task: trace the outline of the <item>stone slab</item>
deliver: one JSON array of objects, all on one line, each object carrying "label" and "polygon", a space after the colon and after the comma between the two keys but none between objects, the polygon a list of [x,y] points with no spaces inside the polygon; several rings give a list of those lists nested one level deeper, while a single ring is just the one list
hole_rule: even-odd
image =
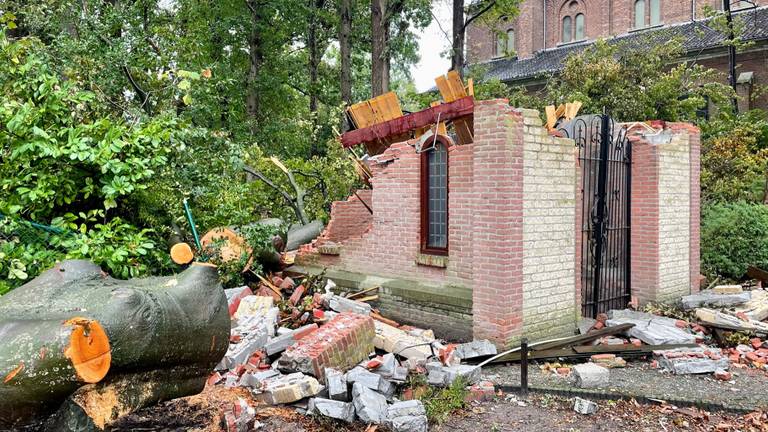
[{"label": "stone slab", "polygon": [[351,403],[328,399],[317,398],[313,398],[309,400],[307,412],[314,414],[318,414],[323,416],[340,420],[351,423],[355,420],[355,406]]},{"label": "stone slab", "polygon": [[735,293],[720,293],[709,291],[703,291],[699,293],[682,297],[681,300],[682,307],[687,310],[694,309],[700,307],[726,307],[738,305],[748,302],[751,298],[751,291],[746,291]]},{"label": "stone slab", "polygon": [[386,397],[365,386],[360,383],[355,383],[352,390],[353,402],[357,416],[364,422],[368,423],[379,424],[383,423],[387,418],[387,412],[388,410]]},{"label": "stone slab", "polygon": [[576,379],[576,385],[581,388],[597,388],[606,387],[609,383],[610,374],[608,369],[592,363],[577,364],[573,368],[573,372]]}]

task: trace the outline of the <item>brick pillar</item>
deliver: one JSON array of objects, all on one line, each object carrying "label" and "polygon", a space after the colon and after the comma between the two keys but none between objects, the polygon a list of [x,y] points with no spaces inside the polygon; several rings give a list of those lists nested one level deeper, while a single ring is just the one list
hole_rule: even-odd
[{"label": "brick pillar", "polygon": [[652,134],[630,136],[632,147],[631,259],[632,293],[637,296],[642,305],[650,301],[663,302],[675,301],[681,296],[699,290],[700,255],[700,179],[700,131],[690,124],[656,122],[664,129]]},{"label": "brick pillar", "polygon": [[475,128],[473,162],[474,181],[473,224],[474,235],[472,247],[473,261],[473,330],[475,338],[488,338],[501,347],[510,346],[520,334],[522,325],[523,216],[523,120],[520,112],[513,112],[506,100],[477,101],[474,114]]},{"label": "brick pillar", "polygon": [[658,173],[658,156],[655,146],[638,136],[633,136],[629,138],[632,144],[631,191],[631,285],[632,293],[643,304],[655,299],[658,285],[659,245],[658,238],[659,216]]}]

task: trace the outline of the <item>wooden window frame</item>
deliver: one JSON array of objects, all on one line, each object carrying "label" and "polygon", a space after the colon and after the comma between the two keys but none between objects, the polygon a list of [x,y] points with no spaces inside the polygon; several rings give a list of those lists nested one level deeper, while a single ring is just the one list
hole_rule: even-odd
[{"label": "wooden window frame", "polygon": [[420,253],[427,255],[432,255],[447,256],[449,251],[450,240],[450,151],[452,144],[451,139],[443,135],[437,135],[435,145],[443,145],[446,150],[446,246],[442,248],[428,247],[429,227],[429,217],[428,210],[429,194],[428,192],[429,188],[428,155],[431,150],[427,150],[421,153],[420,186]]}]

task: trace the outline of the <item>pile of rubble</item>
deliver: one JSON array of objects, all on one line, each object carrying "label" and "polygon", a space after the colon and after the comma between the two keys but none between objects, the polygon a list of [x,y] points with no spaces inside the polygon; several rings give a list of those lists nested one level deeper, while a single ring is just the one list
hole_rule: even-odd
[{"label": "pile of rubble", "polygon": [[[731,381],[730,367],[751,367],[768,371],[768,323],[763,322],[768,316],[768,291],[758,288],[745,292],[740,285],[721,286],[682,298],[680,304],[693,319],[685,320],[632,310],[612,310],[593,319],[584,318],[579,325],[580,336],[563,341],[557,345],[549,344],[542,349],[534,346],[531,358],[558,358],[558,362],[543,363],[540,370],[562,377],[575,377],[576,385],[583,387],[596,387],[608,385],[608,369],[625,367],[626,362],[622,356],[651,357],[653,366],[674,374],[713,374],[716,379]],[[734,346],[729,336],[737,333],[741,339],[751,335],[748,341]],[[574,366],[568,365],[565,360],[588,358],[588,363]]]},{"label": "pile of rubble", "polygon": [[[249,389],[256,401],[272,405],[290,404],[307,414],[324,416],[347,422],[358,420],[371,424],[382,424],[394,431],[427,431],[426,410],[420,400],[398,400],[398,389],[404,386],[410,374],[424,374],[429,384],[446,388],[459,378],[469,386],[479,386],[475,394],[493,393],[493,384],[479,383],[481,370],[479,366],[462,364],[462,360],[496,355],[496,347],[486,340],[456,345],[445,345],[436,340],[432,331],[402,326],[384,318],[367,303],[356,300],[363,292],[345,296],[334,294],[332,280],[321,286],[319,278],[306,278],[298,284],[291,279],[275,276],[269,280],[265,279],[255,293],[247,287],[226,290],[232,324],[229,350],[207,384]],[[230,431],[245,430],[253,426],[253,409],[242,401],[225,415]]]}]

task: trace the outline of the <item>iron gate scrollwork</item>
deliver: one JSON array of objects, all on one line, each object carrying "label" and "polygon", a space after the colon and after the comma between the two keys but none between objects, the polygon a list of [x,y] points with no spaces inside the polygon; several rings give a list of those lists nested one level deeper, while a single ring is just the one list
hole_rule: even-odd
[{"label": "iron gate scrollwork", "polygon": [[627,137],[627,130],[605,115],[581,116],[558,128],[573,140],[579,150],[579,158],[582,171],[581,234],[581,279],[582,315],[594,317],[598,314],[613,309],[624,309],[631,298],[630,271],[630,226],[631,212],[630,205],[631,183],[631,145]]}]

